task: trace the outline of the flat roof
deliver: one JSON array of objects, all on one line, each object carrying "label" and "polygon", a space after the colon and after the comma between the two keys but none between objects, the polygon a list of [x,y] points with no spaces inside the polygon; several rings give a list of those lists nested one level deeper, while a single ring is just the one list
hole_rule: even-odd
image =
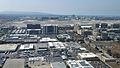
[{"label": "flat roof", "polygon": [[[56,24],[43,24],[45,25],[41,25],[44,26],[59,26]],[[54,22],[54,20],[49,20],[52,22]]]},{"label": "flat roof", "polygon": [[80,48],[80,50],[88,51],[87,50],[86,48]]},{"label": "flat roof", "polygon": [[51,67],[54,68],[66,68],[66,66],[64,62],[53,62],[52,64],[51,62]]},{"label": "flat roof", "polygon": [[36,48],[48,48],[48,43],[40,43],[38,44],[34,44],[38,47]]},{"label": "flat roof", "polygon": [[49,47],[54,46],[55,46],[56,49],[65,49],[66,48],[64,44],[61,42],[48,42]]},{"label": "flat roof", "polygon": [[83,26],[82,24],[81,28],[91,28],[93,26],[86,26],[88,25]]},{"label": "flat roof", "polygon": [[71,47],[77,48],[81,48],[81,44],[80,46],[77,42],[65,42],[66,46]]},{"label": "flat roof", "polygon": [[98,57],[93,53],[78,53],[78,57],[79,56],[82,58],[89,58]]},{"label": "flat roof", "polygon": [[33,49],[34,48],[34,44],[24,44],[20,46],[20,50],[29,49]]},{"label": "flat roof", "polygon": [[0,44],[0,51],[11,51],[16,50],[16,49],[18,45],[16,44]]},{"label": "flat roof", "polygon": [[48,65],[44,65],[38,66],[40,65],[36,66],[38,65],[34,66],[31,66],[31,68],[51,68],[50,65],[51,64],[46,64]]},{"label": "flat roof", "polygon": [[35,61],[39,60],[44,61],[45,60],[44,57],[31,57],[30,56],[29,61]]},{"label": "flat roof", "polygon": [[47,37],[45,38],[40,39],[40,42],[53,42],[58,40],[56,39],[54,39]]},{"label": "flat roof", "polygon": [[69,67],[72,68],[94,68],[90,63],[85,60],[69,60],[66,62]]},{"label": "flat roof", "polygon": [[28,65],[32,68],[50,68],[50,64],[44,60],[47,60],[43,58],[45,57],[30,57],[29,60]]},{"label": "flat roof", "polygon": [[59,38],[65,38],[70,39],[71,38],[69,34],[60,34],[56,36]]},{"label": "flat roof", "polygon": [[7,59],[3,67],[4,68],[24,68],[24,65],[25,59]]}]

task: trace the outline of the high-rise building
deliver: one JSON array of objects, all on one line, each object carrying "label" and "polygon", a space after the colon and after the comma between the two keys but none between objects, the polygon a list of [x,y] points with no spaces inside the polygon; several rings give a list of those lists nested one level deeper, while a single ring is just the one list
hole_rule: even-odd
[{"label": "high-rise building", "polygon": [[101,28],[108,28],[108,24],[106,23],[101,23]]},{"label": "high-rise building", "polygon": [[27,24],[27,33],[30,34],[35,34],[36,35],[41,34],[41,25],[39,24]]},{"label": "high-rise building", "polygon": [[95,24],[95,28],[99,28],[100,24]]},{"label": "high-rise building", "polygon": [[118,28],[120,28],[120,24],[112,24],[112,28],[120,29]]},{"label": "high-rise building", "polygon": [[27,24],[27,29],[41,29],[41,28],[40,24]]},{"label": "high-rise building", "polygon": [[47,24],[43,26],[42,29],[42,33],[45,34],[57,34],[58,32],[58,26],[56,25]]}]

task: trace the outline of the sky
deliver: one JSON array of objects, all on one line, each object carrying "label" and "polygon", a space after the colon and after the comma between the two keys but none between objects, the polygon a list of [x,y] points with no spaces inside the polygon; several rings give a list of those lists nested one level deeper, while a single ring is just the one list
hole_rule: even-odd
[{"label": "sky", "polygon": [[0,0],[0,11],[19,11],[34,12],[41,12],[55,14],[63,14],[70,15],[68,14],[72,15],[70,14],[83,15],[120,15],[120,0]]}]

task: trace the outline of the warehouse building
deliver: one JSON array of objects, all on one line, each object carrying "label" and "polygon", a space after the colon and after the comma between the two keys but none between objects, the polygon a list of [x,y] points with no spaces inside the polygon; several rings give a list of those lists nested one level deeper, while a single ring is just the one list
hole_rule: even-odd
[{"label": "warehouse building", "polygon": [[94,68],[90,63],[85,60],[69,60],[66,62],[68,67],[71,68]]},{"label": "warehouse building", "polygon": [[14,52],[18,49],[18,45],[16,44],[0,44],[0,52],[6,52],[7,51]]},{"label": "warehouse building", "polygon": [[43,37],[45,38],[41,38],[40,41],[42,43],[53,42],[57,42],[57,39],[55,39],[48,37]]},{"label": "warehouse building", "polygon": [[99,60],[97,56],[98,55],[96,55],[93,53],[78,53],[79,60],[80,59],[91,61],[94,60],[92,61]]},{"label": "warehouse building", "polygon": [[24,44],[20,46],[19,50],[33,50],[34,48],[34,44]]},{"label": "warehouse building", "polygon": [[25,60],[23,59],[7,59],[4,65],[3,64],[3,68],[17,68],[15,67],[20,68],[24,68],[24,64]]},{"label": "warehouse building", "polygon": [[48,46],[51,48],[60,50],[58,49],[62,50],[60,49],[65,49],[66,48],[64,44],[61,42],[48,42]]},{"label": "warehouse building", "polygon": [[64,62],[55,62],[51,63],[51,68],[66,68],[66,66]]}]

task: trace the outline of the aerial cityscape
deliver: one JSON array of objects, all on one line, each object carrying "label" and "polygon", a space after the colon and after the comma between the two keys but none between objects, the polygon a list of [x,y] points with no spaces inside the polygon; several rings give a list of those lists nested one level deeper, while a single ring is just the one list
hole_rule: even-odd
[{"label": "aerial cityscape", "polygon": [[0,68],[120,68],[120,10],[119,6],[120,1],[116,0],[112,1],[108,0],[102,1],[104,0],[78,0],[51,0],[53,1],[45,0],[12,0],[0,0]]}]

